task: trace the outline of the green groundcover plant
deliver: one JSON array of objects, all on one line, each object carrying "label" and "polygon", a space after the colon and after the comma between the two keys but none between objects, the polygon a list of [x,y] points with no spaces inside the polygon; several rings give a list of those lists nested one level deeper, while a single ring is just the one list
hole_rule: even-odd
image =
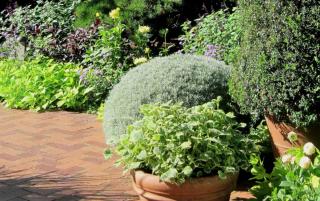
[{"label": "green groundcover plant", "polygon": [[271,173],[267,173],[258,157],[252,157],[251,162],[253,166],[251,171],[253,174],[255,179],[259,181],[257,185],[251,188],[251,192],[256,196],[257,200],[270,201],[316,201],[320,201],[320,151],[310,142],[305,144],[303,148],[296,148],[288,151],[288,153],[280,158],[275,162],[275,166]]},{"label": "green groundcover plant", "polygon": [[84,110],[88,104],[86,94],[92,89],[88,88],[85,88],[80,84],[78,72],[81,68],[75,64],[67,63],[57,63],[52,60],[45,58],[39,58],[27,61],[20,61],[7,59],[5,60],[0,60],[0,99],[3,99],[6,106],[11,108],[30,109],[38,111],[58,108],[76,110]]},{"label": "green groundcover plant", "polygon": [[120,81],[111,91],[106,101],[106,106],[104,122],[104,126],[107,143],[112,144],[117,142],[120,135],[124,134],[128,125],[132,123],[140,117],[139,112],[139,107],[144,104],[159,102],[164,103],[170,101],[174,103],[179,102],[183,102],[185,106],[190,107],[208,102],[218,96],[222,96],[226,101],[230,99],[227,93],[227,82],[229,75],[230,67],[219,61],[203,56],[187,55],[177,54],[172,56],[154,58],[148,62],[131,69],[127,74],[122,77]]},{"label": "green groundcover plant", "polygon": [[240,168],[247,169],[249,164],[250,153],[255,152],[256,148],[253,142],[239,131],[239,129],[246,126],[244,123],[239,123],[235,120],[235,116],[231,112],[227,113],[220,109],[221,97],[205,104],[188,108],[182,106],[182,103],[147,104],[142,106],[140,111],[143,116],[143,118],[128,127],[127,134],[122,137],[120,142],[117,146],[116,151],[122,157],[117,161],[125,166],[126,170],[142,169],[145,171],[159,176],[162,181],[180,184],[193,177],[200,177],[210,175],[218,175],[223,179],[229,174],[238,172]]},{"label": "green groundcover plant", "polygon": [[230,86],[230,90],[232,95],[239,104],[244,112],[249,112],[257,117],[266,114],[273,115],[277,120],[284,121],[298,127],[307,127],[318,121],[320,117],[320,98],[319,94],[320,78],[319,76],[320,72],[320,50],[319,46],[320,42],[320,25],[319,21],[320,13],[320,1],[316,0],[306,0],[302,1],[288,0],[239,0],[240,24],[243,30],[243,36],[241,40],[241,50],[237,61],[234,65]]}]

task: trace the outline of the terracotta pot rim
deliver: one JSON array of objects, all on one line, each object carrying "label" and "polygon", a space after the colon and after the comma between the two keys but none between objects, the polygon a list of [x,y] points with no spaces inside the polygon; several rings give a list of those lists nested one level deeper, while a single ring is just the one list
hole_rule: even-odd
[{"label": "terracotta pot rim", "polygon": [[226,179],[222,179],[217,175],[196,178],[192,178],[183,183],[179,185],[166,182],[160,181],[160,177],[149,173],[147,173],[142,170],[132,170],[131,173],[132,177],[132,181],[134,189],[139,196],[141,200],[148,201],[162,200],[163,201],[184,201],[191,197],[195,200],[204,201],[220,201],[229,199],[230,194],[235,187],[239,172],[232,174],[228,175]]},{"label": "terracotta pot rim", "polygon": [[[186,182],[189,181],[202,179],[219,178],[222,180],[223,180],[225,179],[221,179],[217,174],[213,175],[209,175],[200,177],[192,177],[188,179],[186,179]],[[149,173],[147,172],[142,169],[133,169],[135,170],[131,170],[130,173],[132,176],[136,173],[140,172],[146,175],[159,178],[159,176],[157,175],[153,175],[155,174]],[[234,172],[236,173],[231,173],[227,174],[227,178],[231,177],[232,176],[238,175],[239,173],[239,171]],[[163,182],[166,183],[170,183],[168,182]]]}]

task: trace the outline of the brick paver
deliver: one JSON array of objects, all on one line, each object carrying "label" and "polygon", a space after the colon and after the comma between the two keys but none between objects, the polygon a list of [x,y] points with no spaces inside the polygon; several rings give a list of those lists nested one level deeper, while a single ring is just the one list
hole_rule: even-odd
[{"label": "brick paver", "polygon": [[[0,201],[80,201],[84,200],[91,201],[126,201],[137,200],[137,198],[132,190],[129,176],[122,174],[122,169],[114,167],[113,163],[115,159],[105,161],[102,155],[105,146],[102,132],[101,123],[97,121],[94,115],[60,111],[56,112],[36,113],[28,111],[12,110],[7,110],[0,106]],[[250,197],[245,192],[233,193],[234,200],[244,200],[243,197]]]},{"label": "brick paver", "polygon": [[0,107],[0,201],[60,201],[87,200],[92,201],[99,200],[114,201],[137,200],[132,190],[128,176],[123,176],[121,168],[117,168],[113,166],[114,160],[109,161],[105,161],[102,154],[105,147],[102,131],[101,123],[97,121],[94,115],[83,114],[68,112],[56,112],[36,113],[28,111],[8,110]]}]

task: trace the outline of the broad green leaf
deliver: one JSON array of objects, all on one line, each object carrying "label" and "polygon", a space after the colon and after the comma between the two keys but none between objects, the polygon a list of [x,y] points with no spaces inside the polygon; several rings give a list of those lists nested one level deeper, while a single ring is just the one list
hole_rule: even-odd
[{"label": "broad green leaf", "polygon": [[140,152],[138,156],[137,154],[137,158],[140,160],[142,160],[146,158],[147,156],[147,152],[144,150]]},{"label": "broad green leaf", "polygon": [[170,182],[171,181],[177,176],[178,172],[175,168],[170,168],[168,171],[161,175],[161,177],[160,177],[162,180]]},{"label": "broad green leaf", "polygon": [[191,167],[192,166],[187,166],[183,169],[183,173],[188,177],[192,174],[193,170]]},{"label": "broad green leaf", "polygon": [[190,149],[192,147],[192,143],[190,141],[186,141],[188,142],[185,142],[180,145],[182,149]]}]

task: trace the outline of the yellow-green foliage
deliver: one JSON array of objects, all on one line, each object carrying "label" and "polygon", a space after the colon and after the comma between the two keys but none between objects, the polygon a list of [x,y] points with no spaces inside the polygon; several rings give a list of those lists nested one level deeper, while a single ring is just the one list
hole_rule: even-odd
[{"label": "yellow-green foliage", "polygon": [[52,60],[40,58],[28,61],[6,60],[0,60],[0,100],[2,99],[8,107],[13,108],[28,109],[32,109],[37,111],[57,108],[79,110],[85,109],[87,102],[86,94],[90,91],[90,88],[86,89],[79,83],[79,76],[77,73],[79,66],[71,63],[57,63]]}]

